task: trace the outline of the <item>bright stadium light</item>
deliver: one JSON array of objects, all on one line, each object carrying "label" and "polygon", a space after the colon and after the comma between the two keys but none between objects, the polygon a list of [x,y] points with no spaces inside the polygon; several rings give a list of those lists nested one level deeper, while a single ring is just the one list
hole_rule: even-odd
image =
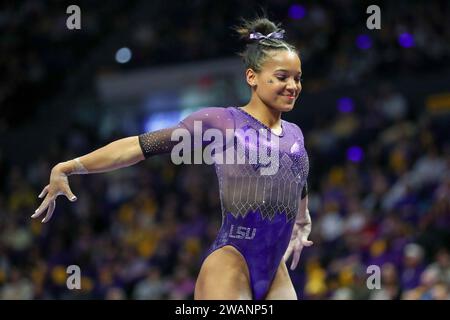
[{"label": "bright stadium light", "polygon": [[115,58],[117,62],[122,64],[126,63],[130,61],[132,56],[132,53],[130,49],[126,47],[122,47],[124,48],[120,48],[116,53]]}]

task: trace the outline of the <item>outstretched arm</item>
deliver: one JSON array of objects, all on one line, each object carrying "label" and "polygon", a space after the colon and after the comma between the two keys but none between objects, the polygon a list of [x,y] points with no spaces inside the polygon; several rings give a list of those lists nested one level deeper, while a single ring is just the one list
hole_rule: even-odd
[{"label": "outstretched arm", "polygon": [[301,200],[300,204],[299,209],[295,222],[289,245],[284,256],[284,260],[287,261],[292,254],[293,256],[290,269],[293,270],[297,267],[301,253],[304,247],[308,247],[314,244],[308,239],[311,229],[312,224],[311,219],[308,208],[308,194]]},{"label": "outstretched arm", "polygon": [[175,129],[182,128],[189,131],[190,134],[194,134],[194,128],[197,121],[202,124],[202,130],[214,128],[224,131],[228,128],[233,128],[234,122],[230,113],[226,108],[216,108],[205,108],[193,113],[184,119],[176,126],[122,139],[115,141],[84,156],[68,161],[60,163],[53,167],[50,178],[50,182],[40,193],[39,198],[45,197],[43,201],[39,207],[31,217],[36,219],[47,209],[47,213],[42,222],[44,223],[49,221],[55,208],[55,201],[58,195],[64,195],[71,201],[76,201],[76,197],[71,190],[68,181],[68,176],[74,174],[85,174],[105,172],[133,165],[134,164],[151,156],[170,152],[172,148],[177,142],[172,140],[172,134]]},{"label": "outstretched arm", "polygon": [[68,176],[74,174],[85,174],[105,172],[125,167],[130,166],[144,159],[144,155],[140,145],[138,136],[132,136],[115,141],[84,156],[68,161],[59,163],[52,168],[49,183],[40,193],[39,198],[45,198],[39,207],[31,217],[36,219],[48,208],[45,218],[41,221],[44,223],[49,221],[55,208],[55,201],[58,195],[65,195],[71,202],[76,201],[76,197],[71,190],[68,181]]},{"label": "outstretched arm", "polygon": [[67,175],[76,174],[85,174],[106,172],[121,168],[130,166],[144,159],[144,155],[140,146],[138,136],[133,136],[117,140],[88,154],[73,160],[57,164],[54,169],[56,168]]}]

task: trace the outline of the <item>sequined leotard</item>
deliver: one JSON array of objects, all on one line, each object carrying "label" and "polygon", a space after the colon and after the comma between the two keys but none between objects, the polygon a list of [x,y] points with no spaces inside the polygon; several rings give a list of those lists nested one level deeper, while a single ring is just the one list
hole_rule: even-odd
[{"label": "sequined leotard", "polygon": [[[224,246],[230,245],[237,249],[243,256],[247,264],[250,276],[253,299],[264,299],[269,289],[278,267],[289,243],[300,200],[305,196],[306,184],[309,168],[309,163],[302,133],[298,125],[282,120],[282,133],[278,136],[278,147],[269,146],[272,152],[278,152],[278,170],[273,174],[261,174],[261,170],[267,166],[267,162],[259,161],[255,163],[248,162],[241,164],[215,163],[216,172],[218,177],[222,212],[222,225],[215,241],[208,252],[208,254]],[[219,129],[226,137],[226,130],[234,129],[231,146],[235,149],[245,150],[246,156],[257,149],[261,144],[270,140],[258,136],[257,141],[250,141],[244,137],[247,130],[266,130],[269,139],[274,136],[270,129],[239,107],[230,107],[226,108],[205,108],[190,115],[175,127],[142,134],[139,139],[145,157],[170,151],[176,142],[171,141],[171,135],[174,129],[183,128],[194,134],[194,121],[202,121],[202,134],[208,129]],[[225,145],[214,156],[219,157],[226,149]]]}]

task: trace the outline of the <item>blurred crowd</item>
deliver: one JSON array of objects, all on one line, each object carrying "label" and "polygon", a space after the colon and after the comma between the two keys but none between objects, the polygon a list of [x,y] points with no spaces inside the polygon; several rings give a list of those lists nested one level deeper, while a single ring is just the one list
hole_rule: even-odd
[{"label": "blurred crowd", "polygon": [[[235,1],[213,2],[205,0],[185,1],[116,1],[112,3],[87,1],[78,1],[81,11],[81,30],[69,31],[66,27],[66,8],[61,1],[28,0],[19,2],[6,2],[0,5],[0,63],[2,82],[0,90],[0,102],[5,109],[0,116],[0,132],[19,125],[33,118],[37,108],[62,90],[67,89],[67,83],[79,93],[82,86],[90,83],[95,74],[120,70],[232,56],[241,49],[242,45],[230,27],[239,23],[239,17],[252,18],[266,9],[270,17],[282,23],[287,32],[288,40],[299,48],[303,61],[303,73],[311,90],[339,84],[356,83],[368,77],[375,81],[377,76],[412,75],[439,69],[448,62],[450,55],[450,8],[448,1],[381,1],[381,30],[368,30],[366,24],[369,14],[365,12],[370,2],[346,0],[302,1],[299,5],[287,0],[259,1]],[[129,63],[120,65],[114,59],[115,51],[124,46],[131,48],[132,58]],[[18,114],[12,111],[16,105],[22,105],[22,112]]]},{"label": "blurred crowd", "polygon": [[[270,15],[283,23],[290,39],[301,51],[306,92],[319,92],[323,89],[370,80],[373,91],[338,100],[338,111],[331,117],[312,119],[290,119],[303,128],[310,159],[309,198],[313,225],[311,237],[315,245],[303,251],[298,269],[290,272],[300,299],[450,299],[450,145],[448,139],[448,114],[429,114],[423,106],[412,111],[410,97],[396,88],[393,76],[419,76],[448,66],[450,49],[450,9],[447,1],[381,2],[382,30],[372,31],[366,29],[366,4],[347,0],[330,0],[317,3],[302,0],[302,6],[292,7],[290,1],[267,1]],[[70,128],[43,153],[31,155],[28,165],[11,164],[0,151],[0,299],[191,299],[202,259],[215,238],[221,222],[219,193],[214,169],[210,166],[174,166],[168,156],[156,157],[128,168],[104,174],[70,177],[71,188],[78,199],[74,204],[62,197],[58,198],[54,216],[47,225],[29,218],[42,200],[36,197],[48,181],[51,168],[57,163],[85,154],[121,136],[105,137],[94,127],[81,125]],[[237,15],[252,18],[260,7],[253,1],[148,1],[80,2],[83,29],[78,33],[65,30],[67,16],[59,1],[28,1],[0,5],[0,63],[2,82],[0,89],[0,134],[31,120],[38,107],[52,99],[83,66],[93,73],[206,59],[234,55],[240,47],[230,28],[230,22],[239,23]],[[69,265],[78,265],[81,271],[81,290],[68,290],[66,283]],[[119,65],[114,60],[114,50],[126,44],[132,49],[133,57],[127,65]],[[380,286],[370,289],[373,282],[367,278],[380,270]],[[89,78],[81,77],[86,86],[90,86]]]},{"label": "blurred crowd", "polygon": [[[168,156],[154,157],[134,166],[105,174],[70,177],[71,188],[78,198],[74,204],[62,197],[58,198],[54,217],[47,225],[29,218],[41,201],[36,197],[48,179],[51,168],[56,163],[91,151],[94,145],[104,143],[94,139],[96,133],[76,129],[68,132],[61,144],[53,145],[51,153],[38,155],[26,168],[0,161],[2,191],[0,195],[0,299],[191,299],[193,295],[195,280],[206,251],[212,243],[221,223],[220,204],[215,173],[212,166],[174,166]],[[312,236],[314,246],[303,251],[299,269],[290,272],[300,299],[448,299],[450,280],[450,147],[448,139],[447,119],[426,114],[410,115],[408,99],[392,88],[389,95],[368,96],[359,109],[344,109],[322,126],[305,134],[311,163],[310,182],[310,209],[313,221]],[[67,290],[67,269],[72,264],[81,268],[81,290]],[[380,287],[370,290],[367,282],[373,266],[380,268]],[[392,117],[393,109],[403,110]],[[302,118],[296,122],[301,126]]]}]

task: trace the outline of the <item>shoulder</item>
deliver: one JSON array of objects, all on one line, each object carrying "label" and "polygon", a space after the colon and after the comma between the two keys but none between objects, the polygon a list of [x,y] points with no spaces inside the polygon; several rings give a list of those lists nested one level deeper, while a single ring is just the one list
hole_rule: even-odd
[{"label": "shoulder", "polygon": [[283,122],[286,128],[287,128],[287,132],[288,134],[292,134],[295,138],[300,139],[303,141],[304,139],[303,133],[300,127],[296,124],[295,123],[283,120]]},{"label": "shoulder", "polygon": [[209,118],[213,119],[214,118],[218,119],[223,118],[230,117],[232,116],[231,107],[204,107],[190,114],[190,116],[192,116],[204,119]]},{"label": "shoulder", "polygon": [[230,107],[204,107],[188,115],[187,117],[180,121],[180,124],[189,130],[193,130],[195,122],[201,121],[203,129],[215,128],[220,130],[224,130],[234,127],[234,119],[233,115],[230,110]]}]

